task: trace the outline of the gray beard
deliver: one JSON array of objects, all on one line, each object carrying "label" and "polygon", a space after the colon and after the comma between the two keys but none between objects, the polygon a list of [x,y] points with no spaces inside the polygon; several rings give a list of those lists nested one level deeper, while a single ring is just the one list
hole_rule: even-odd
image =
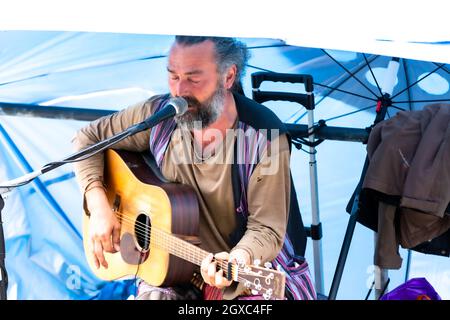
[{"label": "gray beard", "polygon": [[224,107],[225,97],[226,91],[222,85],[219,85],[217,89],[209,99],[205,103],[200,103],[194,98],[189,97],[185,97],[189,104],[189,105],[194,107],[194,110],[189,110],[179,117],[175,117],[175,121],[180,128],[185,130],[202,129],[206,128],[210,125],[216,121],[222,112]]}]

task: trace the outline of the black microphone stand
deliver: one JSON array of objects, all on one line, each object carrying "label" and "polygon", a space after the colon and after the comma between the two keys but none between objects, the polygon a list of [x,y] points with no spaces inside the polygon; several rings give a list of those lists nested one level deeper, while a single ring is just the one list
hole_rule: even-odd
[{"label": "black microphone stand", "polygon": [[139,132],[146,130],[154,126],[160,122],[174,116],[175,112],[167,109],[158,115],[160,117],[151,117],[140,123],[130,127],[124,131],[109,138],[99,142],[75,153],[60,161],[48,163],[40,169],[24,175],[23,176],[0,184],[0,277],[0,300],[7,300],[7,294],[8,278],[5,264],[5,260],[6,254],[1,213],[4,207],[4,202],[3,195],[9,192],[15,188],[27,184],[39,176],[45,173],[55,169],[65,164],[84,160],[110,147],[120,141]]}]

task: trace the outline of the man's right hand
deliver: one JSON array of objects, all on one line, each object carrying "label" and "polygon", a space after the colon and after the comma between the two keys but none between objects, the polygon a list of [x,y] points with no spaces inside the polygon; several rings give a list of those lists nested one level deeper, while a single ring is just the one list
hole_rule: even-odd
[{"label": "man's right hand", "polygon": [[97,269],[102,265],[104,268],[108,268],[108,262],[105,260],[104,251],[114,253],[120,250],[120,230],[121,226],[115,214],[110,207],[105,191],[101,186],[96,187],[89,187],[89,191],[85,193],[87,207],[90,213],[89,237],[91,241],[91,248],[94,262]]}]

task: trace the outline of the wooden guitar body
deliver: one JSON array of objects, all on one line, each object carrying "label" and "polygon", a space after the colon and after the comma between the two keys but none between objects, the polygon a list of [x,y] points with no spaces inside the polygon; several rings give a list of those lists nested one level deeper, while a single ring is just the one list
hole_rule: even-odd
[{"label": "wooden guitar body", "polygon": [[[164,182],[153,173],[141,154],[137,153],[109,149],[105,153],[105,165],[104,174],[108,200],[112,209],[121,221],[120,252],[114,253],[104,253],[109,267],[96,269],[94,264],[89,236],[89,216],[85,214],[83,219],[83,241],[87,259],[93,271],[100,279],[113,280],[129,276],[138,276],[153,286],[167,286],[191,281],[195,265],[171,254],[163,248],[165,241],[172,241],[165,234],[174,235],[182,239],[196,239],[198,232],[198,204],[195,192],[189,186],[173,183]],[[152,235],[157,230],[162,236]]]},{"label": "wooden guitar body", "polygon": [[[104,174],[109,204],[121,223],[120,240],[120,251],[116,253],[104,253],[109,268],[95,268],[89,233],[89,217],[86,213],[83,219],[83,242],[86,255],[90,267],[99,278],[107,280],[138,276],[153,286],[167,286],[190,282],[195,269],[210,253],[198,247],[198,230],[199,212],[196,194],[190,186],[163,181],[164,177],[158,177],[158,172],[152,170],[141,154],[124,151],[115,151],[110,149],[105,152],[105,165]],[[241,282],[255,294],[262,294],[265,299],[283,299],[285,288],[285,274],[279,271],[256,265],[244,265],[222,260],[216,260],[218,266],[230,280]]]}]

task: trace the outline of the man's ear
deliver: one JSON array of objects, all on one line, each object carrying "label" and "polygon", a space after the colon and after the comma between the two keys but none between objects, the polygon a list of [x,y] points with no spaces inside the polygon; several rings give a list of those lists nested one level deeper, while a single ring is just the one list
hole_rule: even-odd
[{"label": "man's ear", "polygon": [[236,79],[237,68],[236,65],[233,64],[232,66],[228,68],[226,75],[225,82],[225,88],[227,89],[231,89]]}]

